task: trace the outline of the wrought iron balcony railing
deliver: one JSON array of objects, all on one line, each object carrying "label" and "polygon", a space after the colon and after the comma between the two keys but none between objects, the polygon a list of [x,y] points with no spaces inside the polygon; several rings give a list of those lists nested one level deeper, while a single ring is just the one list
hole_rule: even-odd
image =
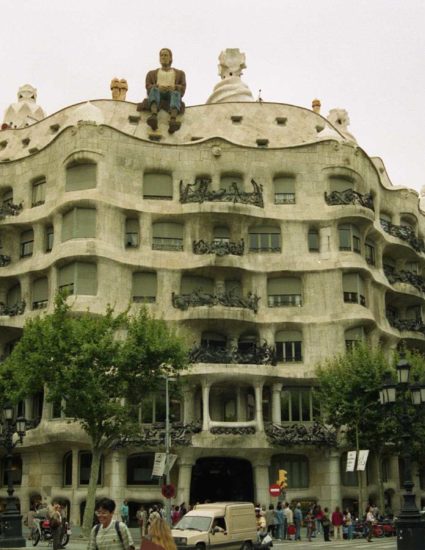
[{"label": "wrought iron balcony railing", "polygon": [[[129,446],[157,447],[163,444],[165,436],[165,423],[156,423],[149,426],[143,426],[139,435],[128,437],[124,437],[116,441],[113,446],[115,448],[119,448]],[[170,438],[172,441],[173,445],[190,446],[193,435],[199,433],[202,429],[200,423],[195,422],[185,425],[179,422],[172,422],[170,426]]]},{"label": "wrought iron balcony railing", "polygon": [[374,207],[372,195],[370,193],[362,194],[359,193],[350,188],[343,191],[333,191],[329,193],[325,192],[325,200],[328,205],[359,205],[374,211]]},{"label": "wrought iron balcony railing", "polygon": [[0,303],[0,316],[14,316],[23,314],[25,310],[26,304],[25,300],[14,303],[16,304],[11,305],[7,305],[1,302]]},{"label": "wrought iron balcony railing", "polygon": [[328,427],[316,421],[313,425],[309,425],[298,423],[283,425],[273,424],[265,427],[266,434],[272,444],[282,446],[309,445],[314,445],[328,447],[332,447],[336,446],[336,431],[332,428]]},{"label": "wrought iron balcony railing", "polygon": [[1,219],[7,216],[16,216],[21,212],[23,208],[23,204],[22,203],[18,204],[10,203],[5,203],[2,205],[0,205],[0,219]]},{"label": "wrought iron balcony railing", "polygon": [[401,331],[405,331],[420,332],[425,335],[425,325],[421,319],[399,319],[394,317],[388,316],[388,320],[391,326]]},{"label": "wrought iron balcony railing", "polygon": [[384,266],[384,272],[389,282],[393,284],[398,282],[410,284],[422,292],[425,292],[425,281],[423,277],[409,271],[402,270],[398,272],[392,269],[386,268]]},{"label": "wrought iron balcony railing", "polygon": [[0,267],[4,267],[10,264],[11,261],[11,257],[7,255],[0,254]]},{"label": "wrought iron balcony railing", "polygon": [[200,255],[205,254],[216,254],[217,256],[232,255],[236,255],[240,256],[244,254],[244,240],[242,239],[238,242],[227,241],[225,240],[216,239],[211,242],[207,242],[202,239],[198,241],[193,241],[193,252]]},{"label": "wrought iron balcony railing", "polygon": [[398,226],[393,224],[389,221],[382,219],[380,221],[383,230],[392,236],[399,238],[403,240],[409,244],[415,251],[420,252],[425,252],[425,243],[423,239],[416,236],[412,228],[405,226]]},{"label": "wrought iron balcony railing", "polygon": [[275,348],[265,343],[260,346],[255,346],[248,350],[241,350],[236,347],[230,349],[222,347],[212,347],[200,345],[193,348],[189,353],[189,363],[222,363],[241,364],[276,365],[276,359]]},{"label": "wrought iron balcony railing", "polygon": [[212,180],[208,178],[197,178],[194,183],[185,185],[180,180],[180,200],[181,204],[190,203],[217,202],[227,202],[247,204],[260,207],[264,207],[262,190],[262,186],[256,183],[252,178],[251,183],[253,187],[253,192],[246,192],[239,189],[237,183],[233,182],[229,189],[213,190],[208,188]]},{"label": "wrought iron balcony railing", "polygon": [[258,303],[261,298],[251,292],[248,293],[247,297],[239,296],[233,289],[223,292],[216,292],[210,293],[198,288],[189,294],[182,294],[178,295],[173,292],[172,295],[172,306],[178,309],[186,310],[190,307],[210,306],[210,307],[218,305],[229,307],[237,307],[250,309],[256,314],[258,310]]}]

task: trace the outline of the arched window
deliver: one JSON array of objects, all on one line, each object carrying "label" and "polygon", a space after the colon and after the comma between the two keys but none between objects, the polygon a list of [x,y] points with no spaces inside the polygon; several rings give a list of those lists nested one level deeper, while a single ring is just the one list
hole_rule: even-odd
[{"label": "arched window", "polygon": [[357,303],[361,305],[366,307],[366,303],[365,282],[363,278],[357,273],[343,273],[343,294],[344,302],[349,303]]},{"label": "arched window", "polygon": [[268,307],[298,307],[302,306],[302,288],[301,279],[298,277],[279,277],[277,278],[270,278],[267,282]]},{"label": "arched window", "polygon": [[354,180],[348,176],[338,175],[333,175],[329,177],[329,188],[330,192],[343,192],[349,189],[354,189],[355,185]]},{"label": "arched window", "polygon": [[152,472],[154,461],[154,453],[142,453],[138,454],[132,455],[127,458],[127,485],[157,485],[157,480],[152,478]]},{"label": "arched window", "polygon": [[62,242],[72,239],[83,238],[96,238],[96,208],[83,208],[77,207],[69,211],[63,215],[62,224]]},{"label": "arched window", "polygon": [[279,470],[283,469],[287,471],[288,486],[290,490],[296,489],[309,488],[309,461],[307,456],[298,454],[281,454],[272,456],[269,471],[269,480],[270,484],[275,483],[279,476]]},{"label": "arched window", "polygon": [[73,460],[72,451],[66,452],[63,458],[63,485],[66,486],[72,486],[72,464]]},{"label": "arched window", "polygon": [[358,229],[355,225],[349,224],[343,224],[338,226],[339,238],[339,249],[342,251],[352,251],[361,254],[361,238],[360,233]]},{"label": "arched window", "polygon": [[97,183],[97,167],[96,163],[87,160],[85,161],[75,162],[68,165],[66,169],[66,176],[65,191],[75,191],[95,188]]},{"label": "arched window", "polygon": [[279,176],[274,178],[273,182],[274,192],[274,200],[275,204],[295,204],[296,200],[295,189],[295,178],[292,176]]},{"label": "arched window", "polygon": [[274,226],[267,226],[254,226],[249,229],[249,251],[258,253],[265,252],[281,252],[281,232],[280,227]]},{"label": "arched window", "polygon": [[48,281],[47,277],[42,277],[35,280],[32,285],[32,309],[43,309],[47,307],[48,303]]},{"label": "arched window", "polygon": [[154,303],[156,301],[157,289],[157,277],[156,273],[152,272],[133,272],[132,293],[132,302]]},{"label": "arched window", "polygon": [[[92,453],[88,451],[81,451],[79,454],[79,485],[89,485],[90,474],[92,459]],[[98,486],[102,484],[103,480],[104,460],[102,455],[100,461],[100,465],[98,478],[97,482]]]},{"label": "arched window", "polygon": [[171,200],[173,196],[173,186],[172,175],[165,173],[158,173],[150,172],[144,174],[143,183],[143,198],[153,200]]},{"label": "arched window", "polygon": [[181,224],[170,222],[158,222],[153,224],[152,233],[152,249],[154,250],[183,251],[183,236],[184,226]]},{"label": "arched window", "polygon": [[300,362],[303,360],[302,355],[302,333],[299,331],[291,331],[288,330],[284,331],[280,331],[276,333],[275,338],[276,357],[278,362]]}]

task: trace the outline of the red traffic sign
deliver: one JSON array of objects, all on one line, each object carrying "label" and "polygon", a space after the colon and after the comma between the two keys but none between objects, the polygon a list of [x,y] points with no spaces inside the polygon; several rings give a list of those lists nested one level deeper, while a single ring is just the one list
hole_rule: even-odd
[{"label": "red traffic sign", "polygon": [[162,494],[165,498],[170,499],[174,497],[175,495],[175,486],[172,484],[163,484],[161,490]]},{"label": "red traffic sign", "polygon": [[275,496],[276,497],[280,495],[281,493],[281,488],[279,484],[271,484],[269,487],[269,492],[271,496]]}]

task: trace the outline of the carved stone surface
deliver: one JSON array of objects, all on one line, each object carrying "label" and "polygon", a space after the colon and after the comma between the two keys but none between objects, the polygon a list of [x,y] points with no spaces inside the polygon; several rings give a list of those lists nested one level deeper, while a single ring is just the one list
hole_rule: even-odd
[{"label": "carved stone surface", "polygon": [[220,363],[243,364],[276,365],[275,347],[267,345],[265,341],[261,346],[258,346],[249,351],[241,351],[236,347],[230,349],[218,347],[200,346],[193,347],[189,354],[189,363]]},{"label": "carved stone surface", "polygon": [[[114,447],[119,448],[128,446],[157,447],[163,445],[165,440],[165,423],[156,423],[149,427],[142,427],[140,434],[132,437],[125,437],[115,442]],[[170,438],[173,446],[188,446],[191,444],[192,436],[197,433],[201,432],[201,424],[194,422],[193,423],[184,425],[181,423],[171,423],[170,428]]]},{"label": "carved stone surface", "polygon": [[316,422],[312,425],[297,424],[281,425],[273,424],[265,427],[265,431],[270,441],[273,445],[284,446],[307,445],[314,445],[330,447],[335,447],[337,442],[335,430],[320,423]]},{"label": "carved stone surface", "polygon": [[128,84],[126,79],[119,79],[115,77],[111,80],[110,87],[112,94],[112,99],[117,100],[124,101],[126,100],[126,96],[128,89]]},{"label": "carved stone surface", "polygon": [[16,216],[22,211],[23,207],[22,203],[18,204],[18,205],[11,203],[7,203],[0,206],[0,219],[5,217],[8,216]]},{"label": "carved stone surface", "polygon": [[26,304],[25,300],[18,302],[17,303],[10,306],[7,305],[1,302],[0,303],[0,316],[14,316],[23,314],[25,310]]},{"label": "carved stone surface", "polygon": [[348,189],[341,192],[339,191],[333,191],[329,194],[325,192],[325,200],[328,205],[359,205],[370,209],[374,212],[374,207],[372,195],[369,193],[363,194],[363,195],[357,192],[352,189]]},{"label": "carved stone surface", "polygon": [[236,48],[228,48],[220,53],[219,60],[219,74],[221,78],[220,82],[216,84],[212,93],[206,103],[244,102],[249,101],[254,101],[253,95],[246,84],[241,80],[242,70],[246,68],[245,59],[245,54]]},{"label": "carved stone surface", "polygon": [[420,276],[409,271],[402,270],[398,272],[388,268],[384,268],[384,272],[389,282],[392,284],[399,282],[410,284],[422,292],[425,292],[425,282],[424,278]]},{"label": "carved stone surface", "polygon": [[173,292],[172,295],[172,303],[173,307],[183,310],[187,310],[189,307],[212,306],[220,305],[230,307],[237,307],[249,309],[257,313],[258,307],[259,297],[251,292],[249,292],[246,298],[240,296],[235,293],[234,289],[220,293],[210,293],[200,289],[192,291],[189,295],[178,295]]},{"label": "carved stone surface", "polygon": [[425,252],[425,244],[422,238],[417,238],[414,232],[410,227],[406,226],[397,226],[386,220],[381,219],[380,221],[381,225],[385,232],[389,233],[391,235],[407,242],[412,248],[418,252]]},{"label": "carved stone surface", "polygon": [[240,256],[244,254],[244,240],[242,239],[238,242],[224,241],[216,240],[218,241],[207,242],[202,239],[198,241],[193,241],[193,252],[200,255],[205,254],[216,254],[217,256],[232,255],[236,255]]},{"label": "carved stone surface", "polygon": [[24,128],[44,119],[46,115],[42,108],[36,103],[37,97],[37,90],[29,84],[25,84],[18,89],[18,103],[12,103],[7,109],[4,116],[3,123],[12,128]]},{"label": "carved stone surface", "polygon": [[0,254],[0,267],[4,267],[10,264],[11,261],[11,257],[7,255]]},{"label": "carved stone surface", "polygon": [[425,324],[419,319],[400,319],[394,318],[390,316],[388,319],[391,326],[399,330],[404,331],[420,332],[425,335]]},{"label": "carved stone surface", "polygon": [[330,110],[327,118],[341,133],[347,140],[352,142],[357,143],[355,138],[348,130],[348,126],[350,125],[350,121],[348,113],[345,109],[335,108]]},{"label": "carved stone surface", "polygon": [[220,435],[250,435],[255,434],[256,430],[254,426],[234,427],[217,426],[209,429],[210,433]]},{"label": "carved stone surface", "polygon": [[222,189],[217,191],[208,189],[211,182],[210,178],[197,178],[194,183],[185,185],[180,180],[180,202],[184,204],[189,203],[218,202],[229,202],[247,204],[264,208],[262,189],[262,185],[257,184],[254,179],[250,179],[253,187],[253,192],[240,191],[236,182],[232,183],[230,190]]}]

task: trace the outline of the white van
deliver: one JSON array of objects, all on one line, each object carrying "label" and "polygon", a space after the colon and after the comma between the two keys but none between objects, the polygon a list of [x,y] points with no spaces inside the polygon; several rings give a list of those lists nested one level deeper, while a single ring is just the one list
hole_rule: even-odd
[{"label": "white van", "polygon": [[197,505],[180,520],[172,529],[172,534],[178,550],[206,550],[218,547],[224,549],[233,548],[243,550],[251,550],[257,539],[256,521],[253,503],[222,502]]}]

